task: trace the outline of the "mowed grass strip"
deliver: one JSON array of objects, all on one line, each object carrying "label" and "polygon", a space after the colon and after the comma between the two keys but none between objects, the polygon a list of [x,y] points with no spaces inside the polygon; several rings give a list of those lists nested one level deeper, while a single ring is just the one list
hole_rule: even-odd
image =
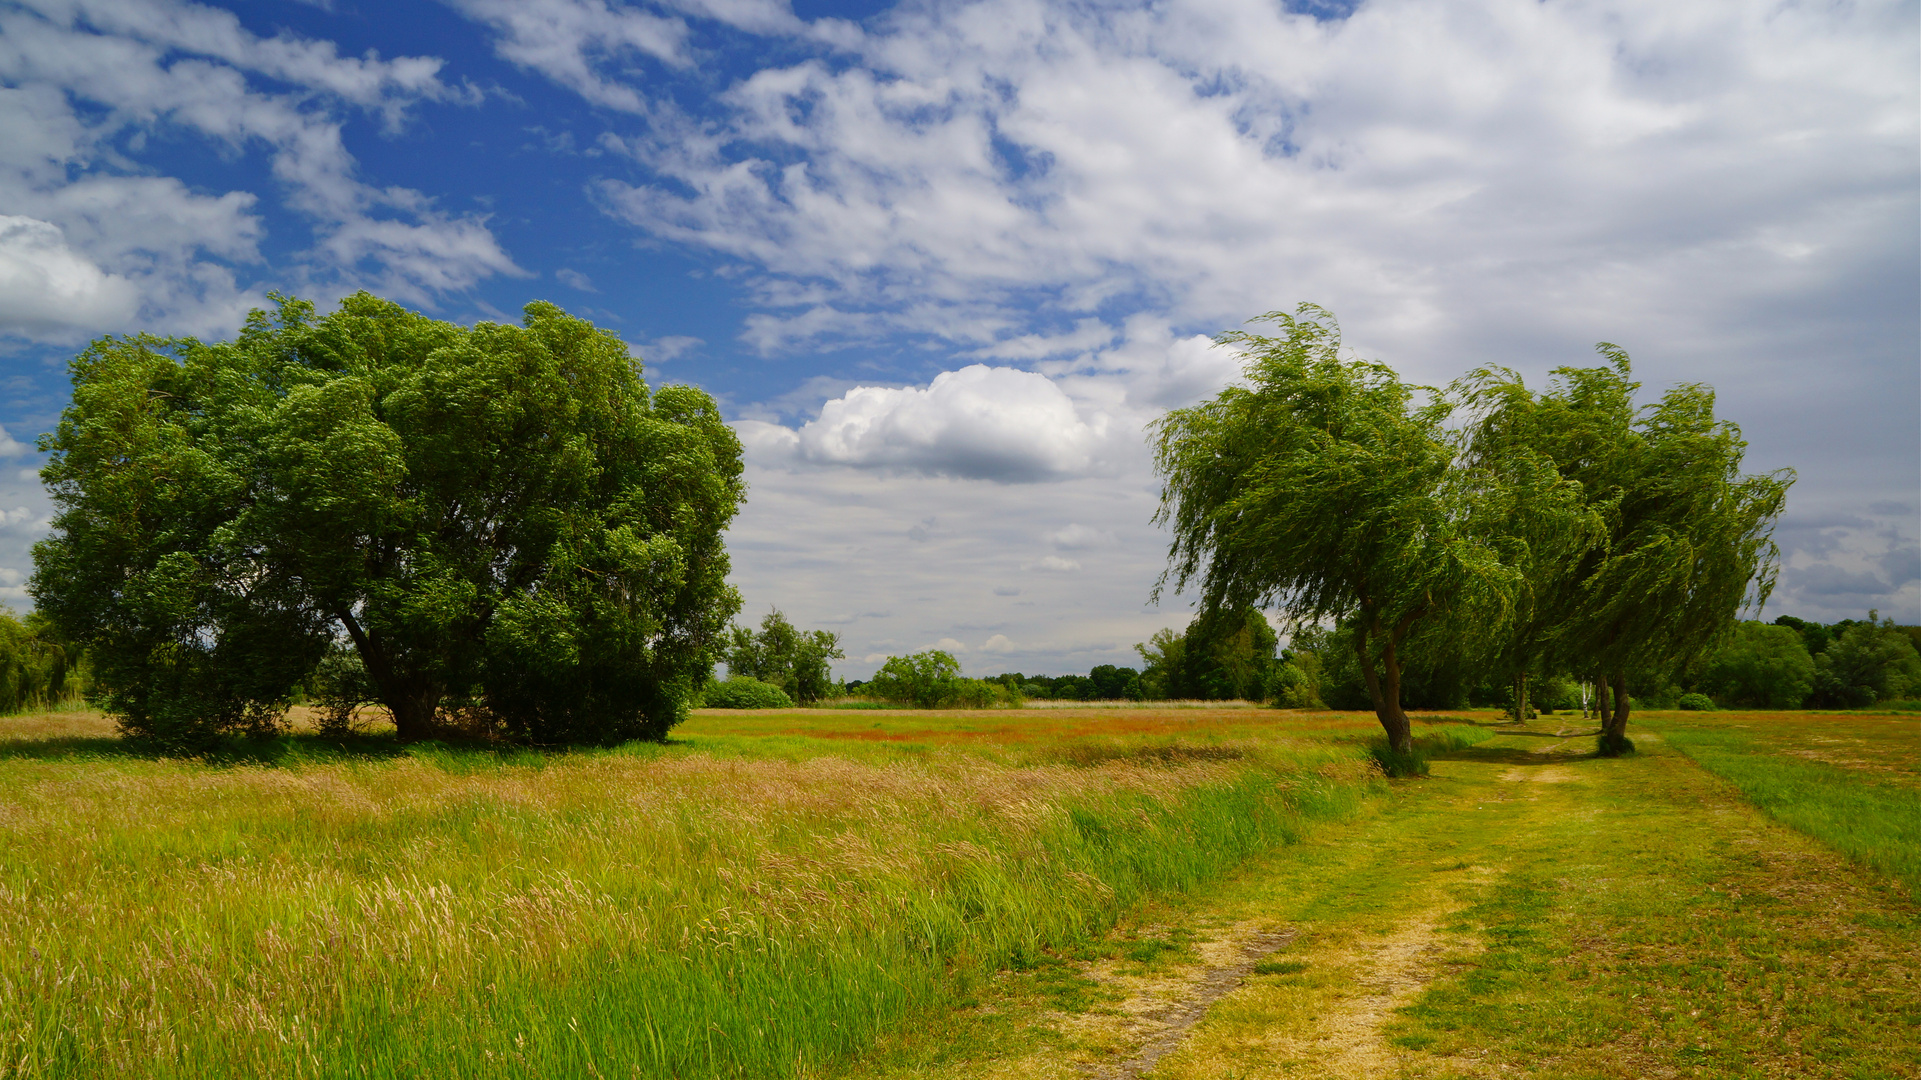
[{"label": "mowed grass strip", "polygon": [[1733,783],[1750,801],[1774,818],[1903,883],[1912,896],[1921,897],[1921,718],[1882,715],[1750,712],[1717,714],[1667,714],[1651,721],[1652,728],[1698,764]]},{"label": "mowed grass strip", "polygon": [[0,754],[0,1076],[824,1076],[887,1030],[950,1009],[992,973],[1098,937],[1140,899],[1188,890],[1324,821],[1351,816],[1382,787],[1358,742],[1367,725],[1240,713],[1214,725],[1190,712],[1178,730],[1081,732],[1072,713],[1034,716],[1018,740],[941,739],[941,717],[847,715],[858,724],[912,725],[913,740],[850,740],[797,729],[816,717],[735,718],[691,721],[675,746],[556,754],[367,742],[345,753],[312,739],[286,739],[225,763],[144,758],[102,735],[99,718],[21,720]]}]

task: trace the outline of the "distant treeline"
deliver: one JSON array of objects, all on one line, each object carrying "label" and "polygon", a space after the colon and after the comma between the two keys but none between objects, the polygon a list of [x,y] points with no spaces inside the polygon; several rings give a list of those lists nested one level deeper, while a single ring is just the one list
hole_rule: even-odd
[{"label": "distant treeline", "polygon": [[[1295,634],[1286,650],[1260,612],[1245,612],[1205,622],[1199,618],[1182,633],[1164,630],[1137,647],[1144,667],[1100,665],[1085,675],[1044,676],[1013,672],[985,678],[1025,698],[1068,700],[1246,699],[1299,708],[1371,709],[1372,704],[1359,671],[1350,633],[1313,627]],[[1921,697],[1921,626],[1897,625],[1870,612],[1868,619],[1822,624],[1782,615],[1772,623],[1742,622],[1719,648],[1692,671],[1644,673],[1629,680],[1629,691],[1639,707],[1674,708],[1691,694],[1728,708],[1860,707]],[[1513,681],[1459,664],[1409,666],[1402,691],[1406,707],[1421,709],[1513,707]],[[1583,704],[1583,684],[1570,672],[1538,672],[1529,682],[1530,705],[1543,710],[1579,710]]]}]

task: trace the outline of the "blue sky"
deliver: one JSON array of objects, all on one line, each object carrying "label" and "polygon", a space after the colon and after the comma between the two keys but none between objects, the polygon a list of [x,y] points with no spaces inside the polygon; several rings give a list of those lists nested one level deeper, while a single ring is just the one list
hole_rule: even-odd
[{"label": "blue sky", "polygon": [[1190,615],[1182,600],[1146,604],[1165,551],[1141,426],[1226,384],[1237,368],[1205,335],[1307,299],[1337,312],[1353,351],[1435,384],[1482,363],[1507,363],[1536,380],[1608,339],[1628,348],[1648,389],[1706,380],[1750,439],[1752,468],[1796,467],[1774,613],[1830,620],[1880,611],[1921,622],[1921,136],[1921,32],[1915,3],[1393,2],[1276,4],[1264,1],[843,3],[766,0],[508,0],[197,4],[167,0],[0,0],[0,593],[22,608],[30,545],[48,526],[31,443],[65,405],[64,360],[92,336],[141,329],[222,338],[272,289],[329,301],[363,286],[452,320],[510,319],[528,299],[549,299],[621,333],[647,361],[649,379],[698,383],[719,397],[749,448],[751,498],[730,540],[748,619],[777,604],[799,623],[841,631],[856,676],[890,653],[946,646],[973,672],[1086,670]]}]

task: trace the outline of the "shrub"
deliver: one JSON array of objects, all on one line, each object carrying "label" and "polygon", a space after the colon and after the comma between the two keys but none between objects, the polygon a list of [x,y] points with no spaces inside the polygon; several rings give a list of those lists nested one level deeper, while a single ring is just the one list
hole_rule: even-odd
[{"label": "shrub", "polygon": [[1681,696],[1676,704],[1679,709],[1689,711],[1710,711],[1715,709],[1715,704],[1708,696],[1698,693],[1689,693]]},{"label": "shrub", "polygon": [[773,709],[794,707],[794,702],[781,688],[756,679],[744,677],[733,677],[724,681],[709,685],[702,694],[704,707],[732,709]]}]

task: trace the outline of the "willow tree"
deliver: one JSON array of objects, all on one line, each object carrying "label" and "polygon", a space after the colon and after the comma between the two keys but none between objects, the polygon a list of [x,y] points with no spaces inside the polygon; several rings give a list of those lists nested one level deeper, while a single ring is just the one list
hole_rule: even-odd
[{"label": "willow tree", "polygon": [[1577,485],[1601,528],[1591,544],[1571,555],[1557,573],[1542,576],[1535,591],[1534,616],[1513,622],[1502,644],[1508,658],[1546,654],[1555,665],[1593,675],[1601,690],[1602,750],[1614,754],[1629,747],[1627,678],[1635,671],[1671,672],[1695,662],[1732,629],[1739,609],[1764,602],[1773,584],[1777,553],[1769,536],[1792,479],[1791,471],[1746,476],[1739,471],[1746,445],[1736,425],[1715,419],[1713,389],[1696,383],[1676,386],[1654,404],[1637,409],[1629,357],[1616,346],[1602,342],[1603,366],[1557,369],[1547,390],[1535,396],[1513,372],[1484,368],[1461,383],[1477,413],[1467,430],[1470,459],[1484,463],[1539,453],[1552,461],[1559,476]]},{"label": "willow tree", "polygon": [[740,446],[705,393],[679,386],[651,393],[622,341],[545,303],[528,304],[522,325],[455,326],[360,293],[323,318],[307,303],[281,299],[276,313],[253,312],[235,341],[219,344],[147,337],[101,339],[72,362],[73,402],[44,446],[52,455],[43,473],[58,509],[52,535],[36,547],[32,590],[41,611],[94,660],[96,695],[129,731],[187,745],[227,731],[273,731],[292,691],[333,648],[351,647],[374,699],[389,709],[402,739],[429,737],[458,715],[541,741],[659,738],[682,716],[738,607],[721,538],[742,497]]},{"label": "willow tree", "polygon": [[1394,750],[1406,753],[1412,732],[1400,696],[1404,646],[1417,623],[1446,620],[1464,627],[1501,623],[1522,583],[1521,574],[1484,526],[1488,484],[1465,481],[1443,423],[1450,407],[1435,394],[1425,403],[1384,364],[1341,360],[1339,329],[1325,309],[1303,304],[1294,315],[1274,311],[1253,321],[1276,324],[1274,337],[1235,330],[1216,339],[1246,354],[1245,386],[1231,386],[1209,401],[1167,414],[1153,426],[1157,471],[1165,483],[1155,521],[1172,527],[1169,564],[1153,592],[1197,584],[1203,611],[1278,606],[1297,624],[1331,619],[1347,621],[1370,700]]}]

